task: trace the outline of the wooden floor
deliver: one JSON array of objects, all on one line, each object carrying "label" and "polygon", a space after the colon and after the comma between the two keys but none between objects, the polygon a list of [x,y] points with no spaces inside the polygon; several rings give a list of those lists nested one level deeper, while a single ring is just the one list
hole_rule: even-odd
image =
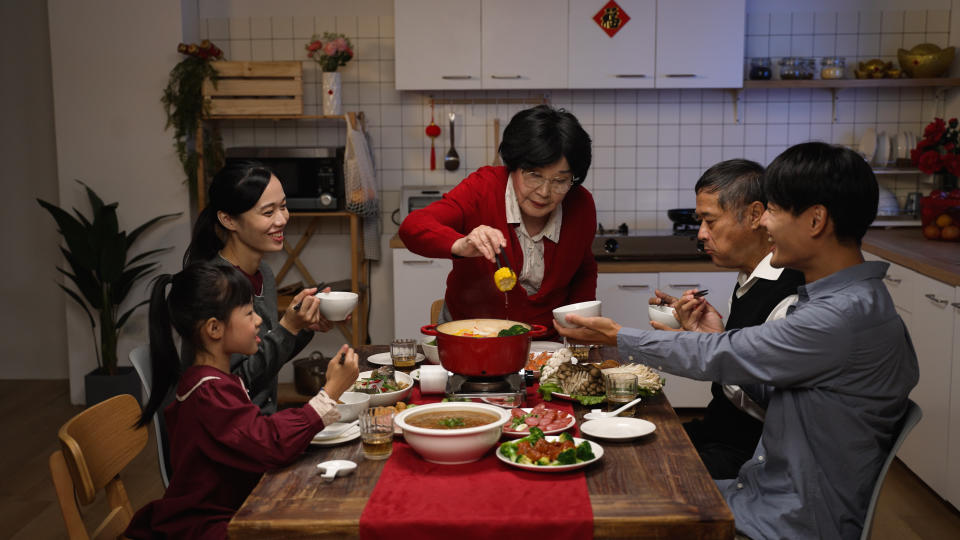
[{"label": "wooden floor", "polygon": [[[58,448],[56,433],[60,425],[83,408],[70,405],[67,381],[0,381],[0,479],[0,539],[44,540],[67,537],[50,478],[47,462],[50,454]],[[873,540],[895,540],[960,538],[960,513],[937,497],[905,467],[896,460],[889,471],[878,505],[872,536]],[[135,508],[163,495],[163,490],[156,459],[156,443],[151,429],[151,438],[143,452],[133,461],[122,476],[129,496]],[[84,510],[92,524],[103,518],[104,507],[101,499]],[[693,417],[697,411],[681,411],[681,417]]]}]

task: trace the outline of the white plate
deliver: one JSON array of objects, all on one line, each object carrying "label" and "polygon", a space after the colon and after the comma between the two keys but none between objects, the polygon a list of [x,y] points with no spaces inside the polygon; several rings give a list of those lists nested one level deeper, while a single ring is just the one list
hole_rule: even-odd
[{"label": "white plate", "polygon": [[907,144],[907,155],[904,157],[910,158],[910,150],[915,149],[917,142],[916,136],[912,131],[906,132]]},{"label": "white plate", "polygon": [[[367,361],[373,364],[382,365],[393,365],[391,357],[389,352],[384,352],[371,355],[367,358]],[[425,358],[424,354],[420,353],[417,353],[415,362],[418,363],[422,362]]]},{"label": "white plate", "polygon": [[865,160],[872,163],[874,159],[877,149],[877,135],[874,128],[867,128],[860,140],[859,145],[859,152],[864,156]]},{"label": "white plate", "polygon": [[874,158],[874,163],[879,166],[884,166],[888,163],[890,155],[890,140],[884,131],[877,135],[877,146]]},{"label": "white plate", "polygon": [[[576,419],[574,415],[569,415],[569,422],[564,428],[542,431],[546,435],[558,434],[576,425]],[[513,418],[511,415],[511,420],[504,425],[503,433],[508,436],[520,438],[529,435],[529,431],[515,431],[507,429]],[[526,413],[530,413],[533,408],[522,408],[520,409]]]},{"label": "white plate", "polygon": [[562,348],[563,348],[563,344],[561,343],[549,341],[532,341],[531,343],[529,352],[532,353],[547,351],[553,352]]},{"label": "white plate", "polygon": [[909,158],[909,151],[907,134],[905,132],[901,132],[897,134],[896,141],[896,159],[904,159]]},{"label": "white plate", "polygon": [[358,425],[346,431],[343,435],[333,438],[323,438],[319,439],[315,438],[310,443],[317,446],[333,446],[352,441],[360,437],[360,429]]},{"label": "white plate", "polygon": [[420,378],[420,372],[419,368],[412,370],[409,374],[413,380],[414,380],[419,382]]},{"label": "white plate", "polygon": [[653,423],[643,419],[627,417],[613,417],[596,420],[590,420],[581,424],[580,428],[582,433],[594,437],[615,440],[621,440],[630,439],[647,435],[655,431],[656,427]]},{"label": "white plate", "polygon": [[[585,467],[597,461],[603,457],[604,452],[602,447],[597,442],[589,441],[592,451],[594,455],[594,459],[569,465],[549,466],[529,465],[525,464],[515,463],[500,454],[499,445],[495,456],[501,461],[509,465],[523,469],[540,472],[561,472],[573,470]],[[585,441],[584,439],[573,437],[574,444],[578,445]],[[558,436],[549,436],[544,438],[550,442],[558,440]]]}]

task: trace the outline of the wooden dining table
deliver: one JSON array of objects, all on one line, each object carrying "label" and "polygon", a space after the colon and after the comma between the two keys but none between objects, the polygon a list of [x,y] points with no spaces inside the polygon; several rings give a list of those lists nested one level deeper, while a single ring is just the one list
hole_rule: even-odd
[{"label": "wooden dining table", "polygon": [[[584,469],[593,513],[593,538],[651,538],[728,539],[734,537],[734,520],[731,512],[700,459],[669,402],[662,392],[644,400],[635,409],[635,416],[653,422],[657,429],[650,435],[626,441],[596,440],[604,449],[604,458]],[[360,517],[386,462],[363,459],[359,440],[333,447],[311,447],[293,465],[266,473],[230,522],[228,532],[230,539],[301,538],[358,538]],[[335,458],[357,462],[356,472],[328,483],[321,480],[315,465]],[[365,346],[358,349],[362,370],[378,367],[365,361],[369,355],[387,351],[387,346]],[[590,362],[617,358],[617,348],[592,348]],[[573,408],[579,424],[590,409],[577,403]]]}]

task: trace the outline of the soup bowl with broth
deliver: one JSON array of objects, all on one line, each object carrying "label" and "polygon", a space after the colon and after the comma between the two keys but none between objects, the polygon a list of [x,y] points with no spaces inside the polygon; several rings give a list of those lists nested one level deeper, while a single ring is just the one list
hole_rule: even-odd
[{"label": "soup bowl with broth", "polygon": [[477,461],[496,444],[501,435],[502,427],[510,418],[509,410],[487,404],[467,402],[445,402],[418,406],[399,413],[395,418],[395,424],[402,429],[405,441],[423,458],[427,461],[440,464],[459,464]]}]

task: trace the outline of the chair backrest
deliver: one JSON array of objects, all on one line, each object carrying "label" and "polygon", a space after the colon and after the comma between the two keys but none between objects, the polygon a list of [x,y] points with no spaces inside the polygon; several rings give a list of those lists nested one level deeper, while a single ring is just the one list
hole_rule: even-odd
[{"label": "chair backrest", "polygon": [[[153,421],[158,450],[158,460],[161,477],[164,487],[169,487],[169,447],[162,407],[155,415]],[[149,348],[149,344],[143,344],[133,349],[129,354],[129,358],[139,377],[145,391],[145,400],[149,400],[151,392],[152,376],[152,365]]]},{"label": "chair backrest", "polygon": [[922,409],[914,402],[908,399],[908,407],[903,419],[900,431],[877,477],[868,507],[861,536],[861,540],[868,540],[871,531],[873,518],[879,496],[884,480],[889,468],[899,449],[915,425],[919,422],[922,417]]},{"label": "chair backrest", "polygon": [[432,302],[430,309],[430,324],[437,324],[439,320],[439,316],[443,308],[444,299],[439,299]]},{"label": "chair backrest", "polygon": [[123,394],[98,403],[73,417],[60,428],[58,435],[62,449],[50,456],[50,466],[62,512],[72,538],[83,538],[87,533],[74,530],[79,511],[73,497],[83,505],[91,505],[101,488],[105,491],[109,509],[108,516],[94,532],[93,538],[116,537],[124,531],[134,513],[119,474],[144,448],[148,439],[147,427],[134,427],[141,414],[139,403],[132,395]]}]

